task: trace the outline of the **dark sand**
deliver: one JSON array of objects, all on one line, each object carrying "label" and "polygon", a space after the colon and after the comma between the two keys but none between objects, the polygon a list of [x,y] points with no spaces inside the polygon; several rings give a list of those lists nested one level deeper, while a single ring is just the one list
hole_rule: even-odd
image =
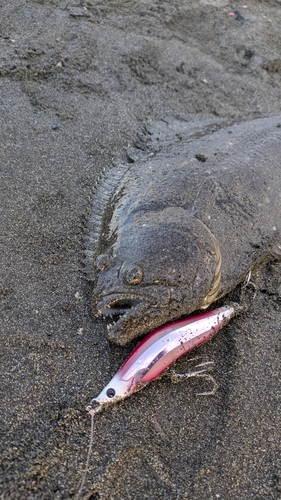
[{"label": "dark sand", "polygon": [[[281,114],[281,1],[248,1],[232,5],[223,0],[159,1],[12,0],[0,2],[0,19],[1,193],[0,197],[1,223],[1,347],[2,427],[3,499],[73,499],[84,467],[91,423],[84,407],[110,379],[132,347],[120,348],[107,342],[105,322],[94,319],[91,313],[91,285],[85,281],[82,271],[83,234],[91,203],[93,186],[100,170],[111,165],[111,161],[126,160],[126,151],[144,124],[172,116],[195,115],[229,123]],[[255,277],[257,292],[249,311],[236,319],[215,338],[195,352],[215,361],[214,375],[220,386],[214,397],[197,397],[195,393],[203,389],[200,380],[174,385],[165,377],[96,417],[94,451],[83,497],[89,499],[209,499],[251,499],[260,500],[281,498],[280,473],[280,416],[278,412],[281,312],[281,263],[271,263]],[[178,371],[188,370],[187,360],[183,358],[175,365]]]}]

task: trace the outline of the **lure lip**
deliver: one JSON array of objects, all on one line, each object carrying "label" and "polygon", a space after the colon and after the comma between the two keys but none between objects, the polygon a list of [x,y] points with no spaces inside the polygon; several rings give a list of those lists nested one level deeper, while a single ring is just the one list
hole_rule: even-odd
[{"label": "lure lip", "polygon": [[141,389],[150,382],[158,377],[172,364],[181,356],[202,343],[208,340],[217,332],[235,315],[244,308],[234,303],[208,312],[201,313],[195,316],[189,317],[160,327],[153,331],[142,340],[136,347],[110,381],[96,398],[92,399],[87,407],[87,411],[95,413],[101,410],[104,405],[112,404],[124,398]]}]

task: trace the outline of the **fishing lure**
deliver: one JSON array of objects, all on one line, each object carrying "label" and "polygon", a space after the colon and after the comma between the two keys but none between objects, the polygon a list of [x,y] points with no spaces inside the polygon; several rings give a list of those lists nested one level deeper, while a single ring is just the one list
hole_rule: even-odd
[{"label": "fishing lure", "polygon": [[[108,384],[97,397],[92,399],[87,409],[91,417],[91,424],[90,441],[85,468],[75,500],[80,500],[90,463],[90,459],[92,451],[94,430],[94,415],[108,405],[119,401],[142,389],[150,382],[156,379],[180,357],[192,349],[212,338],[231,318],[244,309],[239,304],[235,303],[165,325],[155,330],[143,339],[130,355]],[[184,374],[172,373],[172,379],[180,380],[186,378],[201,376],[209,377],[214,382],[213,378],[207,373],[212,362],[197,364],[199,370]],[[212,392],[200,394],[212,394]]]},{"label": "fishing lure", "polygon": [[[127,397],[146,386],[147,384],[157,378],[167,369],[180,357],[189,351],[213,337],[227,322],[243,308],[237,304],[233,304],[223,307],[165,325],[155,330],[143,339],[133,351],[105,388],[101,392],[97,397],[92,399],[87,409],[92,416],[99,411],[105,406],[114,403]],[[206,370],[204,368],[191,374],[193,376],[201,376]],[[189,374],[173,374],[173,377],[183,378],[191,375]]]}]

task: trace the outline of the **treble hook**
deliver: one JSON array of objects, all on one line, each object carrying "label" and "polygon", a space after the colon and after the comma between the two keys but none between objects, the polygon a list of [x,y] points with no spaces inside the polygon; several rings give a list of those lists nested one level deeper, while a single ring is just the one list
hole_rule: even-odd
[{"label": "treble hook", "polygon": [[[203,377],[209,380],[213,383],[213,390],[205,392],[197,393],[197,397],[198,396],[214,395],[216,392],[219,386],[212,375],[208,373],[213,367],[214,361],[208,361],[197,364],[194,369],[198,368],[198,370],[191,371],[186,373],[176,373],[175,370],[171,369],[166,374],[170,376],[172,383],[178,383],[186,379],[196,377]],[[187,361],[193,361],[200,358],[192,358]],[[204,369],[199,369],[202,367]]]},{"label": "treble hook", "polygon": [[241,287],[241,297],[242,299],[244,294],[245,296],[245,292],[244,291],[247,287],[252,286],[254,290],[253,299],[254,300],[257,294],[257,288],[256,284],[252,281],[251,280],[252,271],[250,270],[247,275]]}]

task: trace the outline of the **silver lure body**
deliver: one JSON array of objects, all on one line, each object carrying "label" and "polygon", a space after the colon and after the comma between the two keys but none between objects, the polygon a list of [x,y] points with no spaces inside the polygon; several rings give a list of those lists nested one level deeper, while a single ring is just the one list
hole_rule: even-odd
[{"label": "silver lure body", "polygon": [[173,363],[181,356],[202,343],[206,342],[226,324],[236,313],[242,309],[237,303],[229,305],[191,317],[168,324],[156,329],[142,340],[127,359],[108,384],[96,398],[92,399],[87,409],[92,414],[96,413],[105,405],[116,402],[124,398],[141,389],[150,382],[158,377]]}]

